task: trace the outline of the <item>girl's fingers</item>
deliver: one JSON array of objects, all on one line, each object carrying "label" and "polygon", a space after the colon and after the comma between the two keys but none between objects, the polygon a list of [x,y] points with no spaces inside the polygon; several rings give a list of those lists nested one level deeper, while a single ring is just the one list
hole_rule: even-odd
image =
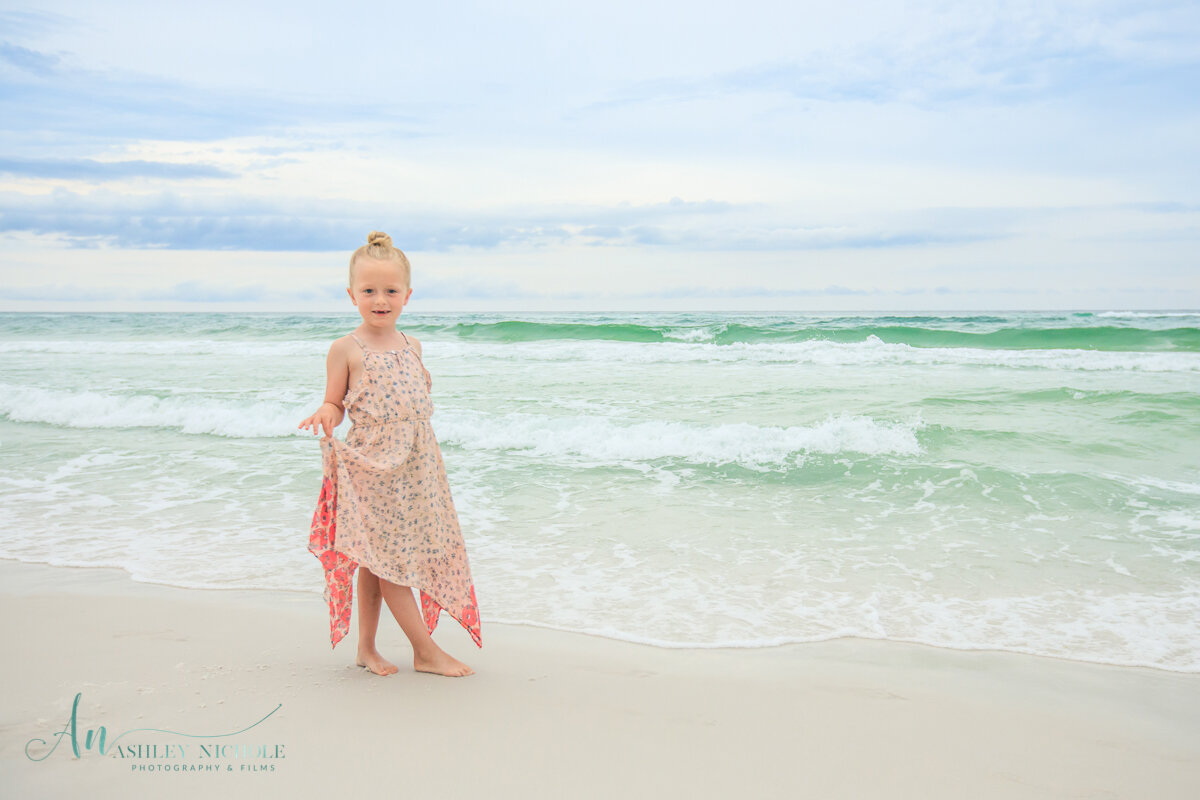
[{"label": "girl's fingers", "polygon": [[321,419],[316,418],[316,415],[302,421],[298,427],[303,429],[307,429],[311,427],[312,432],[314,436],[319,434],[323,431],[326,438],[331,437],[332,435],[333,426],[329,420]]}]

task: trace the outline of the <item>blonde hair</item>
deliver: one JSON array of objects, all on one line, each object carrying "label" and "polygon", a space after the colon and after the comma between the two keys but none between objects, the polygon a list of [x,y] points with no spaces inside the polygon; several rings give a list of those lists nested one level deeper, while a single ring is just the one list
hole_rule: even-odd
[{"label": "blonde hair", "polygon": [[365,257],[377,260],[393,261],[399,264],[405,286],[410,286],[411,276],[411,267],[407,256],[400,250],[393,246],[391,237],[385,233],[377,231],[371,231],[367,238],[367,244],[360,247],[352,254],[350,261],[348,288],[353,288],[355,264],[360,257]]}]

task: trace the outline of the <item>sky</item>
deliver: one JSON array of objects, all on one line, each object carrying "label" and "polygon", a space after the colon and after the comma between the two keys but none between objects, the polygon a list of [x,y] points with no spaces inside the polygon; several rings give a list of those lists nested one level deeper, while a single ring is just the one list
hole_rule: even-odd
[{"label": "sky", "polygon": [[0,5],[0,310],[345,311],[348,257],[372,229],[387,231],[412,260],[412,311],[1196,309],[1200,303],[1200,6],[1194,2],[698,3],[623,2],[387,3],[63,2]]}]

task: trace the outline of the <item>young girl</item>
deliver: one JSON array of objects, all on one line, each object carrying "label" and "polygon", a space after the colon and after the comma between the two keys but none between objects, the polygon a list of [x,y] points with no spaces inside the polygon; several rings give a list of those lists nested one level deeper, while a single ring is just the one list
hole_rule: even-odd
[{"label": "young girl", "polygon": [[[324,598],[330,606],[332,647],[348,633],[352,601],[352,578],[358,566],[359,632],[357,664],[383,676],[399,670],[378,652],[374,643],[383,600],[413,645],[415,670],[450,676],[474,675],[473,670],[441,649],[431,638],[443,608],[464,627],[478,647],[482,646],[477,603],[467,555],[440,450],[429,419],[433,411],[430,376],[421,359],[419,341],[396,330],[397,318],[411,295],[409,261],[387,234],[371,231],[367,244],[355,251],[350,260],[348,292],[364,322],[354,332],[333,342],[328,355],[325,403],[298,428],[326,431],[321,441],[324,475],[308,549],[319,558],[327,574]],[[353,423],[344,443],[332,436],[347,411]],[[410,587],[420,590],[420,614]]]}]

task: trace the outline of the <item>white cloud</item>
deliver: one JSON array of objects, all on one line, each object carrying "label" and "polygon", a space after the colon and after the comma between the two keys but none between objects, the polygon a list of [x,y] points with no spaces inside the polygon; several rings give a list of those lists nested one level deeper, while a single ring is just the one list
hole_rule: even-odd
[{"label": "white cloud", "polygon": [[[604,293],[606,270],[647,287],[621,296],[685,300],[694,285],[719,292],[770,286],[788,301],[837,299],[829,285],[894,304],[918,296],[971,298],[989,291],[1036,299],[1041,291],[1083,299],[1152,287],[1144,302],[1198,302],[1194,260],[1200,168],[1192,153],[1200,128],[1194,88],[1200,78],[1200,9],[1179,3],[821,4],[748,3],[705,11],[684,3],[369,5],[350,13],[312,2],[172,6],[127,1],[101,5],[51,0],[37,12],[0,12],[10,40],[0,55],[0,143],[11,168],[0,181],[0,272],[11,284],[8,303],[33,296],[20,266],[51,252],[63,263],[85,258],[94,292],[117,292],[131,280],[159,286],[160,297],[220,297],[221,290],[149,273],[169,262],[186,273],[194,247],[248,252],[211,255],[215,263],[241,263],[240,284],[264,302],[319,302],[298,289],[276,290],[268,250],[349,252],[369,227],[388,227],[428,263],[474,268],[430,289],[430,301],[508,302],[520,294]],[[162,32],[183,27],[196,48]]]}]

